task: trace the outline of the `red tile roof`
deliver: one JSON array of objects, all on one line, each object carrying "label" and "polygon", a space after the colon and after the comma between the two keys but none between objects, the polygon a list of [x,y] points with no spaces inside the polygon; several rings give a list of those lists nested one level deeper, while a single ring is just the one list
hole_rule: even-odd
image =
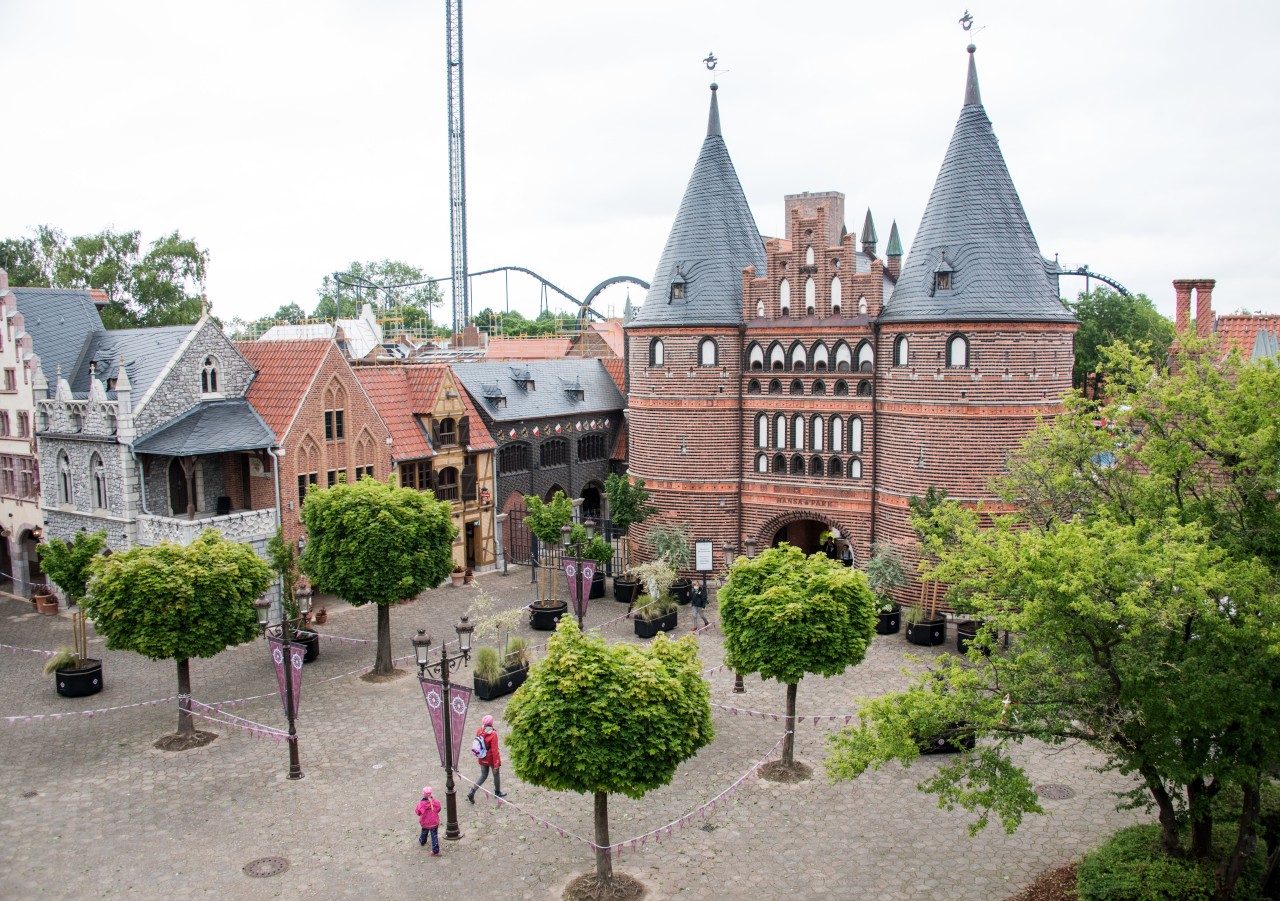
[{"label": "red tile roof", "polygon": [[1280,314],[1231,314],[1217,316],[1217,330],[1224,344],[1224,353],[1227,344],[1235,342],[1246,361],[1252,355],[1259,332],[1265,329],[1280,337]]},{"label": "red tile roof", "polygon": [[[396,461],[431,457],[433,453],[427,433],[416,417],[429,414],[437,402],[447,365],[413,364],[404,366],[358,366],[353,370],[391,433],[393,441],[392,454]],[[465,391],[460,388],[459,395],[466,409],[469,426],[469,448],[478,451],[493,450],[496,445]]]},{"label": "red tile roof", "polygon": [[606,371],[616,384],[620,392],[625,395],[625,361],[620,358],[601,358],[600,361]]},{"label": "red tile roof", "polygon": [[282,442],[327,352],[334,347],[332,340],[291,340],[271,342],[245,341],[234,342],[236,348],[258,374],[250,385],[246,398]]},{"label": "red tile roof", "polygon": [[541,360],[560,359],[566,357],[571,347],[571,338],[508,338],[496,337],[489,340],[486,352],[486,359],[491,361],[512,360]]},{"label": "red tile roof", "polygon": [[627,458],[628,432],[627,423],[624,421],[620,426],[610,458],[613,461],[627,462]]}]

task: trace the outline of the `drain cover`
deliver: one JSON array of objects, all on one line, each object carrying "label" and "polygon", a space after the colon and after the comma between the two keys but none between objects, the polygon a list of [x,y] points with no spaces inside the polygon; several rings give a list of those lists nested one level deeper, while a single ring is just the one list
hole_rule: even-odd
[{"label": "drain cover", "polygon": [[1074,797],[1074,791],[1066,785],[1049,783],[1051,784],[1043,784],[1035,787],[1035,792],[1042,797],[1051,800],[1064,800]]},{"label": "drain cover", "polygon": [[38,792],[33,790],[30,790],[23,792],[22,797],[25,798],[33,798],[38,796]]},{"label": "drain cover", "polygon": [[286,858],[278,856],[260,858],[252,861],[243,867],[243,872],[250,877],[269,877],[278,875],[286,871],[290,865]]},{"label": "drain cover", "polygon": [[702,831],[709,832],[713,832],[718,826],[711,824],[706,824],[700,827]]}]

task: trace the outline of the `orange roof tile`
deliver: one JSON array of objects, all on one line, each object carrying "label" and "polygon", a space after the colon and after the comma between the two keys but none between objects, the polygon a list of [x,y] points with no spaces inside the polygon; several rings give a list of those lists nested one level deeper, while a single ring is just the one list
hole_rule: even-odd
[{"label": "orange roof tile", "polygon": [[234,342],[236,348],[257,373],[247,393],[248,401],[282,442],[327,352],[334,346],[332,341],[311,339],[270,342],[246,341]]},{"label": "orange roof tile", "polygon": [[[393,456],[396,461],[431,457],[433,453],[428,436],[417,417],[430,414],[436,403],[447,365],[412,364],[400,366],[358,366],[353,370],[391,433],[393,441]],[[493,450],[496,445],[466,392],[459,390],[460,398],[466,408],[469,427],[469,448],[478,451]]]},{"label": "orange roof tile", "polygon": [[620,358],[601,358],[600,361],[606,371],[616,384],[620,392],[623,392],[625,397],[625,361]]},{"label": "orange roof tile", "polygon": [[1254,350],[1259,332],[1265,329],[1275,335],[1280,336],[1280,314],[1231,314],[1217,316],[1217,330],[1224,344],[1235,343],[1246,360],[1250,358]]},{"label": "orange roof tile", "polygon": [[486,352],[486,359],[491,361],[510,360],[541,360],[560,359],[566,357],[571,347],[571,338],[545,338],[541,337],[527,338],[508,338],[496,337],[489,340]]},{"label": "orange roof tile", "polygon": [[625,419],[618,431],[614,446],[611,453],[610,460],[615,461],[627,462],[628,428]]}]

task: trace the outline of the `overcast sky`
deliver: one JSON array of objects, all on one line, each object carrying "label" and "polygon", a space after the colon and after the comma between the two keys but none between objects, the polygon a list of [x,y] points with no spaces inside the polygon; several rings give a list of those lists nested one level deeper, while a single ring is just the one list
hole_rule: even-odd
[{"label": "overcast sky", "polygon": [[[782,196],[807,190],[844,192],[848,227],[857,231],[870,205],[883,246],[894,218],[909,249],[962,104],[968,40],[975,41],[983,99],[1043,253],[1109,275],[1172,315],[1172,278],[1216,277],[1215,309],[1280,311],[1277,271],[1280,3],[972,0],[973,32],[961,31],[961,2],[654,2],[466,0],[464,14],[469,269],[526,266],[579,297],[610,275],[651,277],[705,132],[710,77],[701,60],[715,51],[724,137],[762,234],[782,235]],[[178,228],[211,252],[207,292],[217,315],[256,318],[293,301],[311,310],[321,278],[353,260],[399,258],[445,277],[450,269],[444,2],[378,0],[344,3],[0,0],[0,77],[7,120],[1,153],[0,237],[17,236],[44,222],[75,235],[104,228],[140,229],[145,242]],[[538,283],[516,274],[475,278],[472,305],[537,312]],[[619,315],[627,289],[613,288],[601,305]],[[1073,298],[1084,281],[1063,278],[1063,293]]]}]

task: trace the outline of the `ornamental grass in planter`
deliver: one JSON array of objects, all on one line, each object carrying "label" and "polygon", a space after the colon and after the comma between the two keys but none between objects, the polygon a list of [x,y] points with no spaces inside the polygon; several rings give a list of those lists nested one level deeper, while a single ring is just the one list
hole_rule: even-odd
[{"label": "ornamental grass in planter", "polygon": [[691,545],[687,529],[683,525],[677,524],[660,523],[649,529],[648,540],[654,552],[655,559],[666,563],[673,571],[675,576],[670,589],[678,604],[690,604],[692,582],[687,578],[679,576],[682,571],[688,568],[691,558]]},{"label": "ornamental grass in planter", "polygon": [[678,624],[678,606],[674,597],[670,593],[665,593],[640,607],[633,613],[634,631],[639,638],[652,638],[660,632],[669,632],[675,630]]}]

